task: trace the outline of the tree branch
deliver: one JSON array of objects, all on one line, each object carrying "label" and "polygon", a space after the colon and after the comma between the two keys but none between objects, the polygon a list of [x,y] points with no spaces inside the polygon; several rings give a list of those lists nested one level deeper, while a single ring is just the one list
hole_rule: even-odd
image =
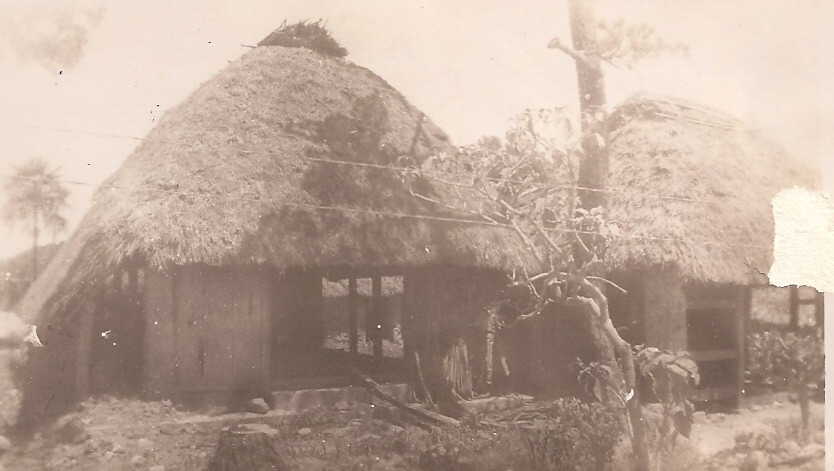
[{"label": "tree branch", "polygon": [[581,51],[578,51],[563,43],[561,41],[558,37],[554,37],[548,44],[548,48],[553,49],[558,49],[572,58],[577,62],[589,68],[595,69],[599,69],[599,61],[591,58]]},{"label": "tree branch", "polygon": [[587,279],[582,279],[581,284],[580,291],[587,296],[594,300],[598,308],[599,316],[602,323],[601,327],[612,343],[616,353],[622,363],[623,372],[626,386],[631,391],[635,390],[636,378],[633,355],[630,344],[624,340],[614,326],[610,316],[608,303],[607,299],[600,289]]}]

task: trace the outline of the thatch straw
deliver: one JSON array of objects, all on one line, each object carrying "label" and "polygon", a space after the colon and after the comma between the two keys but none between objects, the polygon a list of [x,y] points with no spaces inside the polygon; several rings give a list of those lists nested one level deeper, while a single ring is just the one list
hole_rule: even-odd
[{"label": "thatch straw", "polygon": [[[609,218],[620,223],[626,238],[615,242],[607,257],[612,269],[651,269],[667,265],[676,266],[687,281],[748,284],[760,278],[758,271],[766,273],[772,262],[773,226],[771,199],[778,191],[795,185],[813,188],[818,185],[814,171],[790,157],[778,146],[762,136],[745,128],[741,122],[721,112],[682,100],[665,97],[637,96],[624,103],[611,115],[610,174]],[[658,199],[657,194],[698,201]]]},{"label": "thatch straw", "polygon": [[280,27],[257,44],[261,46],[303,47],[331,57],[344,57],[348,54],[347,50],[343,47],[333,38],[322,20],[314,21],[302,21],[288,26],[285,20]]}]

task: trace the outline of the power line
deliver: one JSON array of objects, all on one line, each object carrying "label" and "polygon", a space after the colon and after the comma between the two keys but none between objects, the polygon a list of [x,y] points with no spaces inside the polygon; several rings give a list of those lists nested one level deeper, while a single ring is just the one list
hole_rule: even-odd
[{"label": "power line", "polygon": [[[479,225],[514,230],[513,225],[482,220],[402,213],[358,208],[350,208],[337,206],[319,205],[304,203],[292,203],[284,202],[275,204],[278,206],[297,207],[309,209],[355,213],[363,213],[381,216],[399,218],[408,218],[465,224]],[[613,238],[647,241],[684,242],[695,242],[710,246],[723,246],[731,248],[741,247],[767,250],[771,247],[749,244],[730,244],[717,241],[691,239],[667,237],[618,235],[604,234],[597,231],[588,231],[557,227],[545,228],[546,232],[561,233],[568,233],[584,235],[594,235]]]},{"label": "power line", "polygon": [[[424,172],[417,169],[381,164],[348,161],[333,159],[306,157],[298,157],[298,159],[314,162],[369,168],[421,175],[427,176],[442,184],[472,189],[473,185],[451,181],[440,177],[452,175],[435,172]],[[51,128],[24,124],[24,126],[61,132],[90,134],[104,137],[129,139],[143,141],[146,137],[141,137],[119,134],[61,128]],[[628,195],[625,191],[598,188],[575,185],[548,185],[549,189],[570,190],[576,190],[611,194]],[[652,199],[686,202],[697,204],[713,204],[708,201],[685,197],[664,195],[645,194],[640,197]],[[486,178],[490,181],[517,184],[526,184],[526,182],[505,178]],[[247,149],[238,149],[239,152],[253,154],[258,152]],[[278,152],[261,152],[270,155],[278,155]],[[74,184],[85,184],[77,182],[67,182]],[[727,197],[727,195],[722,195],[718,197]]]},{"label": "power line", "polygon": [[16,123],[20,126],[35,129],[74,134],[84,134],[102,137],[122,139],[128,139],[140,141],[145,139],[141,137],[123,134],[102,132],[85,130],[66,128],[41,126],[28,124],[29,123]]},{"label": "power line", "polygon": [[[512,225],[484,220],[416,214],[339,206],[325,205],[318,205],[307,203],[297,203],[283,202],[270,204],[274,206],[283,207],[290,207],[358,214],[364,214],[402,219],[412,219],[493,227],[511,230],[516,230]],[[732,248],[737,248],[741,247],[768,250],[769,247],[751,244],[730,244],[717,241],[653,236],[638,236],[618,234],[606,234],[596,231],[587,231],[556,227],[550,227],[545,230],[552,233],[568,233],[584,235],[594,235],[618,239],[645,241],[657,241],[687,243],[693,242],[709,246],[718,246]],[[239,197],[239,199],[263,203],[262,199]],[[84,184],[84,182],[74,182]],[[159,190],[164,192],[169,190]]]},{"label": "power line", "polygon": [[[474,184],[455,182],[440,177],[452,175],[435,172],[427,172],[414,168],[396,166],[363,162],[356,162],[333,159],[306,157],[297,157],[299,160],[320,163],[393,171],[402,174],[409,174],[425,176],[441,184],[463,188],[474,189]],[[629,195],[622,191],[589,187],[577,185],[547,185],[547,189],[564,190],[576,190],[623,195]],[[691,198],[664,195],[642,194],[641,198],[686,202],[690,203],[708,205],[713,203],[708,201]],[[486,178],[490,181],[523,185],[527,182],[505,178]],[[69,184],[97,186],[93,183],[69,180],[60,180]],[[250,150],[239,149],[239,151],[247,153],[256,153]],[[24,178],[5,174],[6,178]],[[279,155],[275,152],[264,152],[269,155]],[[110,184],[109,187],[118,188],[118,186]],[[730,195],[722,195],[723,198]],[[204,169],[199,169],[196,173]]]}]

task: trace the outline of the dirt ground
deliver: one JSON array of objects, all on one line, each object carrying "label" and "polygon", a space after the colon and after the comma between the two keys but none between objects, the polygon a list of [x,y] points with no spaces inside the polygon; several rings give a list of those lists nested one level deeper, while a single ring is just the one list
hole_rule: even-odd
[{"label": "dirt ground", "polygon": [[[338,404],[335,409],[313,411],[298,415],[274,412],[264,415],[245,413],[218,415],[200,415],[179,410],[167,401],[159,402],[106,398],[86,402],[78,410],[62,419],[60,425],[45,431],[29,443],[12,445],[0,460],[5,470],[143,470],[160,471],[205,469],[212,456],[221,430],[235,423],[266,423],[277,430],[276,446],[291,469],[306,470],[413,470],[428,469],[421,459],[438,441],[440,435],[410,424],[380,404]],[[698,413],[690,440],[680,439],[672,456],[664,459],[661,468],[699,471],[720,470],[823,470],[823,404],[813,404],[813,431],[808,443],[800,444],[797,438],[798,406],[784,394],[761,398],[736,413]],[[476,431],[469,429],[458,437],[444,432],[443,440],[478,441],[479,459],[503,469],[501,453],[517,452],[523,448],[489,443],[493,433],[487,429]],[[764,459],[770,467],[750,465],[751,460],[762,459],[742,441],[746,436],[769,436],[771,446]],[[787,454],[800,455],[807,449],[814,457],[794,465]],[[626,467],[615,459],[613,470]]]},{"label": "dirt ground", "polygon": [[[429,431],[415,425],[382,403],[337,403],[333,409],[320,409],[293,415],[280,411],[267,413],[199,414],[179,409],[169,401],[151,402],[129,399],[99,398],[89,400],[26,443],[10,443],[0,436],[0,470],[64,470],[68,471],[121,470],[171,471],[205,469],[213,455],[221,429],[241,423],[265,423],[277,431],[275,445],[292,470],[417,470],[440,469],[425,462],[426,456],[441,453],[471,453],[471,467],[442,469],[490,471],[527,469],[523,460],[508,455],[524,455],[523,443],[509,443],[489,428]],[[804,443],[799,436],[799,408],[787,393],[760,395],[745,401],[736,413],[696,413],[690,440],[680,438],[673,453],[660,461],[660,470],[702,471],[725,470],[753,471],[798,469],[810,471],[824,470],[824,404],[812,403],[812,432]],[[12,421],[20,396],[10,383],[6,369],[0,366],[0,416],[2,428]],[[518,400],[502,400],[493,411],[485,413],[483,419],[491,420],[491,416],[512,416],[507,409],[520,406]],[[615,456],[611,470],[626,469],[627,445],[619,457]]]}]

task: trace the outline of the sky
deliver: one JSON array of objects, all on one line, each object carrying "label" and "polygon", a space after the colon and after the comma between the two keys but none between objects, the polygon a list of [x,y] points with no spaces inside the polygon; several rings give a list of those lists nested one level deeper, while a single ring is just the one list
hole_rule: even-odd
[{"label": "sky", "polygon": [[[503,0],[352,1],[300,0],[183,0],[173,1],[71,0],[0,0],[0,128],[5,129],[0,155],[0,177],[6,176],[21,162],[36,155],[59,167],[71,192],[66,213],[70,235],[88,207],[94,187],[116,170],[162,115],[228,64],[284,21],[324,18],[335,37],[350,51],[348,58],[383,77],[450,134],[455,144],[468,144],[483,135],[502,135],[510,117],[524,109],[576,104],[576,79],[572,60],[545,45],[555,36],[570,38],[565,0],[510,2]],[[725,110],[763,130],[801,158],[820,164],[833,161],[834,95],[826,85],[834,74],[829,45],[834,27],[834,2],[811,0],[600,0],[598,13],[603,17],[651,24],[664,39],[689,45],[690,55],[662,57],[639,65],[633,70],[611,69],[606,72],[609,101],[614,104],[639,91],[676,95]],[[32,242],[20,227],[0,226],[0,259],[24,249]]]}]

